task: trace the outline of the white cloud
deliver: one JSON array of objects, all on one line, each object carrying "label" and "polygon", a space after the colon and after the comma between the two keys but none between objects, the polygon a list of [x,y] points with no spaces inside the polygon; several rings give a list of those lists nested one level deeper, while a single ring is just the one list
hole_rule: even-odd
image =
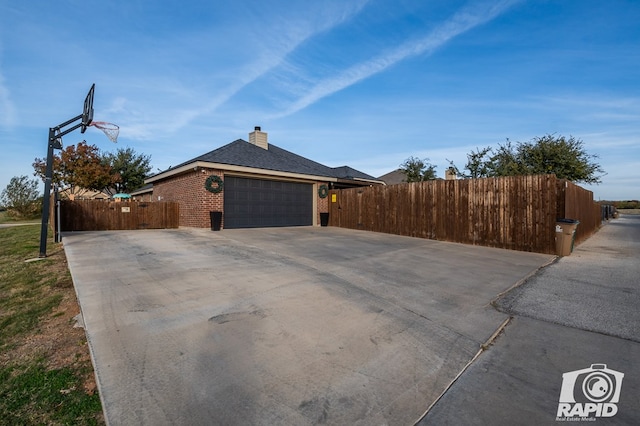
[{"label": "white cloud", "polygon": [[355,84],[364,79],[381,72],[401,61],[410,57],[425,54],[430,54],[456,36],[493,19],[511,7],[517,1],[507,0],[486,6],[485,4],[468,6],[459,11],[450,19],[437,27],[424,37],[408,41],[399,47],[389,51],[373,59],[353,66],[335,76],[321,81],[308,90],[306,94],[293,103],[285,110],[273,116],[282,117],[292,114],[305,108],[323,98]]},{"label": "white cloud", "polygon": [[[351,3],[338,2],[330,8],[327,4],[320,5],[319,10],[315,13],[304,8],[303,15],[297,17],[285,16],[271,22],[273,30],[269,30],[264,25],[270,22],[261,22],[258,38],[266,38],[268,42],[262,41],[262,50],[255,53],[253,60],[238,69],[235,73],[235,80],[220,91],[211,99],[199,108],[185,109],[167,125],[167,131],[174,132],[188,125],[199,117],[210,114],[230,99],[246,86],[253,82],[266,73],[283,63],[286,57],[307,40],[317,34],[328,30],[348,20],[361,11],[370,0],[359,0]],[[262,21],[264,17],[258,17]]]}]

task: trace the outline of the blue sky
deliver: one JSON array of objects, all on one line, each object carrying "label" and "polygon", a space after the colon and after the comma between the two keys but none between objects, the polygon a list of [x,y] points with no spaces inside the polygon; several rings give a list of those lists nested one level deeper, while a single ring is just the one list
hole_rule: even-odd
[{"label": "blue sky", "polygon": [[46,156],[47,129],[78,115],[89,87],[95,82],[95,120],[114,122],[122,128],[117,146],[96,129],[72,132],[63,138],[64,146],[84,140],[108,152],[127,147],[151,156],[154,170],[167,168],[248,135],[255,125],[268,133],[270,143],[330,166],[349,165],[376,177],[396,169],[409,156],[429,158],[442,178],[449,159],[463,167],[469,151],[510,141],[524,141],[551,133],[579,138],[607,172],[600,185],[587,186],[597,199],[640,199],[640,2],[632,0],[477,1],[439,0],[218,1],[88,0],[28,1],[0,0],[0,139],[4,148],[0,157],[0,190],[5,188],[12,176],[31,175],[33,158]]}]

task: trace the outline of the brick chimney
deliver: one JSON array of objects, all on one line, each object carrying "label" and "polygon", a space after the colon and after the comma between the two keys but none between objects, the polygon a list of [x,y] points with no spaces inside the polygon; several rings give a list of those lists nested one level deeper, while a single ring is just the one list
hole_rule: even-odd
[{"label": "brick chimney", "polygon": [[255,145],[264,149],[268,150],[267,132],[261,132],[261,127],[256,126],[253,132],[249,133],[249,142]]},{"label": "brick chimney", "polygon": [[456,175],[455,171],[451,168],[449,168],[445,170],[445,180],[456,180]]}]

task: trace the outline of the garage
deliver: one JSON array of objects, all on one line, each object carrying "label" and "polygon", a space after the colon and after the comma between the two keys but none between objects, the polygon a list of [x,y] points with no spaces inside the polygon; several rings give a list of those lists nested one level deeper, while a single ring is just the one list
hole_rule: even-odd
[{"label": "garage", "polygon": [[226,176],[224,184],[224,229],[267,227],[292,226],[309,226],[313,224],[313,185],[305,183],[257,179],[241,177]]}]

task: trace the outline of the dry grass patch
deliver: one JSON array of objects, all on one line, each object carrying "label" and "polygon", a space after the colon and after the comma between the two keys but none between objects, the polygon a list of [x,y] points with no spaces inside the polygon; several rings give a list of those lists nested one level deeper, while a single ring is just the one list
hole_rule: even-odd
[{"label": "dry grass patch", "polygon": [[636,215],[640,215],[640,209],[618,209],[618,212],[621,214]]}]

